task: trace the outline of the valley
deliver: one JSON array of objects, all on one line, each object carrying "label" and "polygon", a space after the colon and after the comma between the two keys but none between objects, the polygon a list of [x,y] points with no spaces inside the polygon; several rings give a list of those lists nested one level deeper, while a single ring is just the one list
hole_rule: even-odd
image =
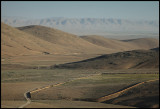
[{"label": "valley", "polygon": [[[40,107],[49,108],[136,108],[143,107],[150,108],[154,107],[158,109],[159,105],[159,57],[159,40],[152,38],[144,38],[125,40],[112,39],[101,36],[93,35],[89,35],[79,36],[59,30],[54,28],[37,25],[33,25],[15,28],[1,22],[1,70],[1,108],[17,108],[22,106],[24,108],[42,108]],[[112,99],[101,102],[96,101],[100,98],[120,91],[140,82],[144,83],[123,93],[119,96]],[[24,97],[25,92],[32,92],[29,104]],[[48,88],[40,89],[49,86],[53,86]],[[144,81],[156,80],[149,82]]]}]

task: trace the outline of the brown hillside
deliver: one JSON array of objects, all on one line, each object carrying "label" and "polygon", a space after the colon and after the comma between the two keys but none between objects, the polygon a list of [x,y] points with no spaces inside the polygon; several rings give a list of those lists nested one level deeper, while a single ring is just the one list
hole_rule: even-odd
[{"label": "brown hillside", "polygon": [[122,41],[127,42],[133,45],[136,45],[142,49],[147,49],[145,50],[150,49],[154,48],[159,47],[159,40],[158,39],[150,38],[141,38],[137,39],[125,40]]},{"label": "brown hillside", "polygon": [[134,50],[132,51],[128,51],[115,53],[111,54],[103,55],[98,57],[85,60],[76,62],[63,64],[53,66],[50,68],[66,68],[89,69],[120,69],[141,68],[159,68],[159,52],[154,50]]},{"label": "brown hillside", "polygon": [[28,55],[47,54],[77,54],[81,53],[88,54],[100,54],[116,52],[116,50],[110,49],[109,49],[95,45],[84,40],[74,35],[67,33],[63,32],[59,30],[54,29],[42,26],[28,26],[17,29],[7,25],[3,23],[1,23],[1,38],[2,54],[1,52],[2,58],[4,58],[9,56]]},{"label": "brown hillside", "polygon": [[[39,38],[35,37],[32,35],[25,33],[7,25],[3,23],[1,23],[1,44],[2,48],[1,52],[2,58],[8,56],[26,55],[34,55],[41,54],[45,52],[53,54],[56,53],[63,53],[65,50],[66,49],[58,45],[50,43]],[[55,48],[52,48],[53,47]]]},{"label": "brown hillside", "polygon": [[[23,55],[52,54],[103,54],[107,54],[114,53],[120,51],[124,51],[128,50],[137,49],[141,47],[144,48],[148,44],[147,48],[153,48],[150,46],[154,45],[155,48],[157,45],[157,40],[156,42],[153,38],[152,40],[152,44],[149,40],[146,40],[144,44],[141,44],[139,40],[132,40],[122,41],[110,39],[107,39],[103,37],[93,36],[95,37],[89,37],[89,40],[93,39],[93,41],[84,40],[84,38],[81,38],[75,35],[71,34],[55,29],[47,27],[34,25],[16,28],[14,28],[3,23],[1,23],[1,38],[2,54],[1,52],[2,57],[14,56]],[[138,42],[139,44],[135,43]],[[141,40],[142,41],[145,39]]]},{"label": "brown hillside", "polygon": [[56,29],[43,26],[32,25],[30,26],[22,27],[18,27],[18,29],[22,31],[33,35],[44,40],[52,43],[58,45],[65,47],[66,47],[67,50],[71,53],[92,53],[96,54],[107,53],[111,53],[116,52],[118,51],[111,48],[107,48],[99,46],[96,45],[82,39],[75,35],[64,32]]},{"label": "brown hillside", "polygon": [[159,46],[159,41],[157,39],[149,38],[144,38],[129,40],[124,40],[124,41],[113,39],[106,38],[102,36],[91,35],[89,36],[79,36],[83,39],[94,44],[108,48],[112,48],[117,50],[120,51],[132,50],[139,49],[147,49],[145,50],[149,49],[154,48]]}]

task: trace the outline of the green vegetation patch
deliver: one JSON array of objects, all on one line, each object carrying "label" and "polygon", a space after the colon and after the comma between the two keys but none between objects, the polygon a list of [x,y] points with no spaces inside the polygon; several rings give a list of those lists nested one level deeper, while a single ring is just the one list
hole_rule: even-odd
[{"label": "green vegetation patch", "polygon": [[133,83],[145,81],[154,79],[158,79],[159,78],[159,74],[101,74],[103,75],[90,76],[92,77],[84,78],[80,79],[69,82],[68,82],[64,85],[76,85],[80,84],[78,85],[85,84],[95,84],[93,85],[100,84],[106,84],[121,83]]}]

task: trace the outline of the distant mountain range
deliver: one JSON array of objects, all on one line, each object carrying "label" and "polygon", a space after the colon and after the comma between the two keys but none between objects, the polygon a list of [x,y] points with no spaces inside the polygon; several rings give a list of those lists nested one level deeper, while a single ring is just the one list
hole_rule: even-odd
[{"label": "distant mountain range", "polygon": [[4,22],[4,23],[14,27],[18,27],[32,25],[40,25],[55,28],[59,29],[63,31],[78,35],[106,35],[110,33],[114,33],[118,34],[120,33],[147,34],[149,33],[154,35],[159,33],[159,21],[154,20],[150,21],[146,21],[138,20],[137,21],[121,19],[105,18],[69,18],[57,17],[41,19],[30,19],[11,17],[2,17],[1,21]]}]

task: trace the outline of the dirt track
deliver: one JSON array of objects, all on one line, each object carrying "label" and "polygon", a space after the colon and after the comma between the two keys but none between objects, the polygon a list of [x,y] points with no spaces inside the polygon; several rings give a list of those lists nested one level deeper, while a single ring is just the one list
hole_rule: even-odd
[{"label": "dirt track", "polygon": [[27,93],[34,94],[32,93],[38,92],[45,89],[53,87],[56,87],[66,83],[80,79],[88,78],[88,77],[92,76],[101,75],[101,73],[98,74],[90,75],[89,76],[77,78],[72,80],[60,83],[56,84],[52,85],[54,84],[48,86],[44,86],[44,87],[32,89],[32,90],[24,93],[24,97],[26,98],[27,102],[24,104],[20,106],[19,107],[19,108],[23,108],[31,103],[31,102],[30,98],[27,97]]},{"label": "dirt track", "polygon": [[[31,103],[30,97],[29,99],[26,94],[28,93],[32,94],[36,92],[39,92],[40,91],[48,88],[55,87],[62,85],[69,82],[75,81],[75,80],[87,78],[92,76],[101,75],[101,73],[97,73],[99,74],[90,75],[85,77],[75,78],[77,79],[72,79],[72,80],[60,83],[50,85],[39,88],[36,88],[29,91],[25,93],[24,94],[25,99],[26,97],[27,103],[24,104],[19,107],[19,108],[23,108]],[[102,97],[97,100],[97,102],[101,102],[112,99],[113,98],[115,98],[122,94],[124,92],[130,89],[140,85],[144,83],[149,82],[156,81],[154,80],[149,80],[147,81],[138,83],[132,86],[118,92],[111,94],[107,96]],[[156,80],[158,80],[157,78]]]},{"label": "dirt track", "polygon": [[101,102],[109,100],[117,97],[126,91],[130,90],[130,89],[138,86],[147,82],[150,82],[155,81],[160,79],[156,79],[154,80],[150,80],[143,82],[138,83],[132,86],[118,92],[105,96],[98,99],[97,102]]},{"label": "dirt track", "polygon": [[31,102],[30,98],[27,97],[27,93],[24,93],[24,97],[26,98],[27,102],[24,104],[20,106],[19,107],[19,108],[23,108],[31,103]]}]

